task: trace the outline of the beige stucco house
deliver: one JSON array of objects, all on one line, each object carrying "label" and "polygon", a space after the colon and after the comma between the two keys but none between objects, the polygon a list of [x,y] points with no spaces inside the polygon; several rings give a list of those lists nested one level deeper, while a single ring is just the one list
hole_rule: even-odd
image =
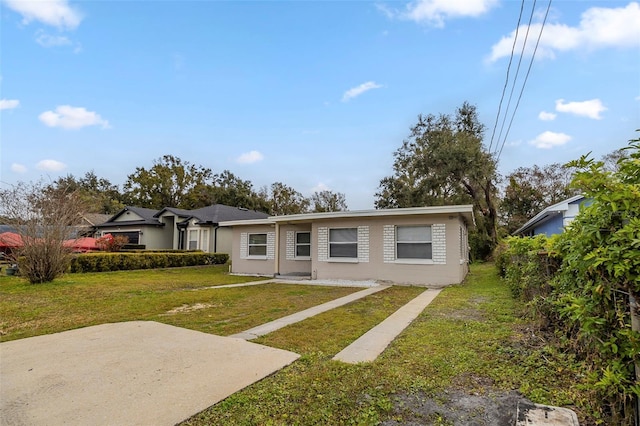
[{"label": "beige stucco house", "polygon": [[461,282],[467,273],[469,260],[468,227],[474,224],[473,209],[471,205],[429,207],[301,214],[297,215],[274,216],[263,219],[222,222],[221,226],[233,228],[233,240],[231,256],[233,273],[254,274],[272,276],[305,276],[316,279],[379,280],[397,283],[424,285],[447,285]]},{"label": "beige stucco house", "polygon": [[159,210],[127,206],[107,221],[95,226],[97,237],[107,234],[127,236],[130,244],[141,245],[150,250],[165,249],[192,250],[201,250],[207,252],[231,253],[232,245],[232,230],[228,227],[221,226],[219,222],[234,220],[244,220],[269,217],[266,213],[258,212],[236,207],[217,204],[193,210],[178,209],[169,207]]}]

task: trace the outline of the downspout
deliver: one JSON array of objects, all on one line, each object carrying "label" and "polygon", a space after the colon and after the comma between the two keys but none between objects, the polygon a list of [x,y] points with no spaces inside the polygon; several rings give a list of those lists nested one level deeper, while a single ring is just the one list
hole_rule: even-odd
[{"label": "downspout", "polygon": [[280,241],[280,227],[278,222],[275,222],[275,243],[274,264],[274,277],[278,276],[279,274],[279,259],[280,255],[279,251]]}]

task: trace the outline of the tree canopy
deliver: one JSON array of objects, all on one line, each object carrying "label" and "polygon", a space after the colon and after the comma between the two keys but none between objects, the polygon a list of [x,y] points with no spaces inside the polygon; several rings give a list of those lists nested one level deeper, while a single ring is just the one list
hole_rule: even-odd
[{"label": "tree canopy", "polygon": [[498,195],[496,185],[497,177],[496,160],[483,146],[484,125],[479,121],[476,107],[464,101],[454,114],[426,115],[419,115],[417,124],[411,128],[410,135],[394,153],[393,175],[381,179],[375,202],[376,208],[387,208],[429,206],[451,204],[474,204],[478,225],[472,244],[476,257],[483,257],[489,254],[497,241],[497,213],[496,202]]},{"label": "tree canopy", "polygon": [[579,193],[574,189],[570,188],[572,173],[571,169],[559,163],[555,163],[541,167],[536,165],[532,167],[519,167],[506,177],[507,183],[500,207],[501,218],[508,234],[510,234],[519,228],[530,219],[545,208]]}]

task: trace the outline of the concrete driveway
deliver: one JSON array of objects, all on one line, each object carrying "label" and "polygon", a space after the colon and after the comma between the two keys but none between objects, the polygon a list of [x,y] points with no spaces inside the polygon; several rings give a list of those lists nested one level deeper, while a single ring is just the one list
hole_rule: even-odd
[{"label": "concrete driveway", "polygon": [[173,425],[216,403],[237,391],[275,372],[297,359],[299,354],[264,346],[229,337],[222,337],[153,322],[141,321],[100,325],[59,333],[0,343],[0,425]]}]

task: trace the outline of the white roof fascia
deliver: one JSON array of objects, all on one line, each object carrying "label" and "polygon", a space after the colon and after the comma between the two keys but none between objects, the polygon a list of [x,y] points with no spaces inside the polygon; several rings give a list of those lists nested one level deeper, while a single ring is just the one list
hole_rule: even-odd
[{"label": "white roof fascia", "polygon": [[453,206],[440,206],[382,209],[332,212],[312,213],[276,216],[272,216],[266,219],[250,220],[244,220],[221,222],[220,226],[252,225],[273,224],[277,222],[285,222],[310,221],[326,219],[377,217],[422,215],[441,214],[466,214],[475,225],[475,219],[472,205],[455,205]]},{"label": "white roof fascia", "polygon": [[275,222],[269,216],[268,218],[258,219],[232,220],[234,221],[223,221],[218,224],[221,227],[228,227],[240,225],[246,226],[251,225],[274,225]]},{"label": "white roof fascia", "polygon": [[562,201],[553,205],[549,206],[541,211],[512,234],[515,235],[519,234],[525,230],[547,218],[547,214],[551,213],[555,213],[557,214],[569,210],[569,204],[582,198],[584,198],[584,195],[577,195]]}]

